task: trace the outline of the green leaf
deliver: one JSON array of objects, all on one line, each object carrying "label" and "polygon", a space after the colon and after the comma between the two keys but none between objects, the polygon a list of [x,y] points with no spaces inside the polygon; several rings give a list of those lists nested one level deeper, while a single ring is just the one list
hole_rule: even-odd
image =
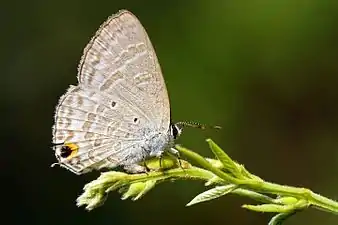
[{"label": "green leaf", "polygon": [[149,180],[145,182],[145,186],[143,190],[135,197],[134,196],[133,201],[135,201],[139,199],[143,196],[150,190],[155,186],[156,182],[155,180]]},{"label": "green leaf", "polygon": [[77,198],[76,203],[78,207],[85,206],[86,210],[90,211],[95,208],[102,205],[105,201],[107,197],[107,195],[101,190],[103,189],[86,189],[84,193]]},{"label": "green leaf", "polygon": [[290,197],[288,196],[286,197],[281,197],[275,200],[275,202],[281,204],[286,205],[295,204],[300,200],[294,197]]},{"label": "green leaf", "polygon": [[213,176],[212,178],[205,183],[205,186],[209,186],[215,184],[221,183],[224,181],[222,179],[217,176]]},{"label": "green leaf", "polygon": [[219,160],[208,158],[205,159],[214,167],[219,169],[223,169],[224,167],[223,163]]},{"label": "green leaf", "polygon": [[238,187],[236,186],[238,185],[228,184],[230,185],[220,186],[216,187],[202,193],[198,195],[187,204],[186,206],[190,206],[195,204],[211,200],[217,198],[218,198],[229,193]]},{"label": "green leaf", "polygon": [[259,205],[244,205],[241,207],[254,211],[261,212],[265,212],[282,213],[288,213],[291,211],[295,210],[295,209],[294,205],[287,205],[269,204],[263,204]]},{"label": "green leaf", "polygon": [[224,168],[225,169],[227,170],[237,177],[242,177],[241,171],[239,169],[236,164],[216,143],[214,143],[211,139],[207,139],[208,144],[212,151],[221,163],[223,164]]},{"label": "green leaf", "polygon": [[165,155],[161,158],[155,157],[148,159],[145,161],[141,163],[141,165],[146,164],[146,167],[152,171],[157,171],[180,167],[180,161],[176,158],[173,157],[169,155]]},{"label": "green leaf", "polygon": [[266,195],[253,191],[245,189],[239,188],[238,188],[234,190],[233,193],[238,195],[248,197],[255,200],[259,202],[266,203],[274,203],[274,199]]},{"label": "green leaf", "polygon": [[[146,182],[137,182],[132,184],[131,184],[127,190],[122,196],[121,199],[124,200],[125,200],[131,197],[136,196],[144,189],[146,184],[144,183]],[[122,192],[126,189],[124,188],[120,189],[121,191]]]},{"label": "green leaf", "polygon": [[126,192],[122,195],[121,199],[123,200],[133,197],[132,200],[134,201],[139,199],[144,195],[151,189],[155,186],[156,182],[155,180],[149,180],[145,182],[138,182],[131,184]]},{"label": "green leaf", "polygon": [[290,217],[296,213],[296,211],[292,211],[294,212],[286,213],[280,213],[276,215],[269,221],[268,225],[281,225],[286,219]]}]

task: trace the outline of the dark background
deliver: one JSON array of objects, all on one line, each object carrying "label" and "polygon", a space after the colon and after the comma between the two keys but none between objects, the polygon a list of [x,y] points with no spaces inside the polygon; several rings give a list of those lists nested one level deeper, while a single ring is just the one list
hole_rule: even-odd
[{"label": "dark background", "polygon": [[[187,130],[178,142],[206,156],[212,156],[204,140],[209,136],[220,145],[231,157],[244,164],[252,172],[271,182],[307,187],[328,197],[338,199],[338,44],[338,1],[297,1],[293,0],[267,1],[163,1],[159,0],[109,1],[66,0],[50,1],[7,1],[1,3],[0,16],[2,26],[1,41],[1,115],[2,120],[1,139],[3,139],[1,165],[5,177],[1,183],[3,187],[1,203],[9,220],[5,223],[42,225],[51,224],[94,224],[98,225],[125,224],[267,224],[271,214],[254,213],[240,208],[242,203],[254,203],[248,199],[232,195],[188,208],[184,207],[194,196],[205,189],[199,181],[185,181],[161,184],[137,202],[119,200],[118,193],[112,193],[105,205],[89,213],[75,205],[75,200],[80,193],[83,185],[99,176],[98,172],[77,176],[64,169],[49,167],[56,160],[51,147],[51,130],[55,105],[70,83],[76,84],[77,65],[84,47],[102,22],[110,15],[124,8],[133,12],[146,28],[156,50],[164,75],[171,100],[173,119],[177,121],[184,120],[221,125],[224,130],[216,131]],[[332,225],[338,224],[338,216],[310,209],[291,218],[286,224]]]}]

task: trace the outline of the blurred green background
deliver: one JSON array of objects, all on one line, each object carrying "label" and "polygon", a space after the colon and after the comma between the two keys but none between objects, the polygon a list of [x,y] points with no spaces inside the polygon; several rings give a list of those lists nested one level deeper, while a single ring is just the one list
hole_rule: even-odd
[{"label": "blurred green background", "polygon": [[[116,224],[192,224],[196,225],[215,224],[247,225],[252,224],[266,224],[272,215],[255,213],[239,208],[242,203],[254,203],[250,200],[232,195],[188,208],[184,207],[194,196],[205,189],[199,181],[185,181],[161,184],[137,202],[120,200],[116,192],[110,195],[105,205],[89,213],[75,205],[75,200],[80,193],[83,185],[99,176],[98,171],[78,177],[65,169],[49,167],[55,160],[51,145],[54,108],[59,98],[70,84],[76,84],[77,65],[84,47],[102,22],[109,16],[123,8],[132,11],[140,20],[148,32],[157,53],[165,78],[171,101],[173,121],[185,120],[220,125],[224,128],[220,131],[206,131],[187,129],[178,142],[206,156],[212,156],[204,140],[210,137],[233,158],[243,164],[252,172],[267,180],[283,184],[308,187],[328,197],[338,199],[338,12],[338,1],[321,0],[297,1],[293,0],[275,1],[210,1],[101,0],[16,1],[2,2],[0,14],[2,24],[1,47],[2,78],[1,99],[2,127],[1,136],[5,144],[2,148],[1,167],[7,181],[3,185],[9,190],[2,193],[3,201],[10,224],[32,224],[36,225],[83,224],[109,225]],[[338,225],[338,217],[311,209],[292,217],[286,224]]]}]

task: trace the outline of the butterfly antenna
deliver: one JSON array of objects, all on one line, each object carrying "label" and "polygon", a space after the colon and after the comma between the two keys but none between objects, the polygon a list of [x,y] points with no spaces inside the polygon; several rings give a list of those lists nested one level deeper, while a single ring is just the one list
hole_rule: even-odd
[{"label": "butterfly antenna", "polygon": [[202,129],[221,129],[221,127],[219,126],[215,126],[211,125],[201,124],[197,122],[191,122],[183,121],[181,122],[177,122],[176,125],[184,127],[190,127]]}]

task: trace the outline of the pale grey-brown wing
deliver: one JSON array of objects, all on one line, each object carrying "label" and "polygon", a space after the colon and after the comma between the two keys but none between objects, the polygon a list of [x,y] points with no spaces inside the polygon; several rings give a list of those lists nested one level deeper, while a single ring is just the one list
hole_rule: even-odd
[{"label": "pale grey-brown wing", "polygon": [[[84,89],[79,86],[71,86],[61,98],[55,112],[55,123],[53,127],[53,140],[55,153],[60,165],[65,167],[77,174],[85,173],[94,169],[99,169],[105,167],[113,168],[123,163],[126,153],[137,150],[138,145],[142,144],[143,140],[142,134],[138,132],[139,124],[134,122],[134,114],[130,108],[122,104],[118,105],[114,103],[120,101],[118,98],[105,95],[102,93],[88,88]],[[62,148],[73,148],[73,152],[66,154],[62,153]]]},{"label": "pale grey-brown wing", "polygon": [[113,97],[117,96],[136,113],[146,118],[148,125],[159,131],[164,131],[168,130],[170,121],[170,108],[168,95],[166,87],[158,61],[153,47],[145,30],[139,21],[133,14],[126,10],[122,10],[102,24],[98,31],[84,50],[84,54],[79,65],[79,69],[78,78],[80,85],[103,92]]}]

